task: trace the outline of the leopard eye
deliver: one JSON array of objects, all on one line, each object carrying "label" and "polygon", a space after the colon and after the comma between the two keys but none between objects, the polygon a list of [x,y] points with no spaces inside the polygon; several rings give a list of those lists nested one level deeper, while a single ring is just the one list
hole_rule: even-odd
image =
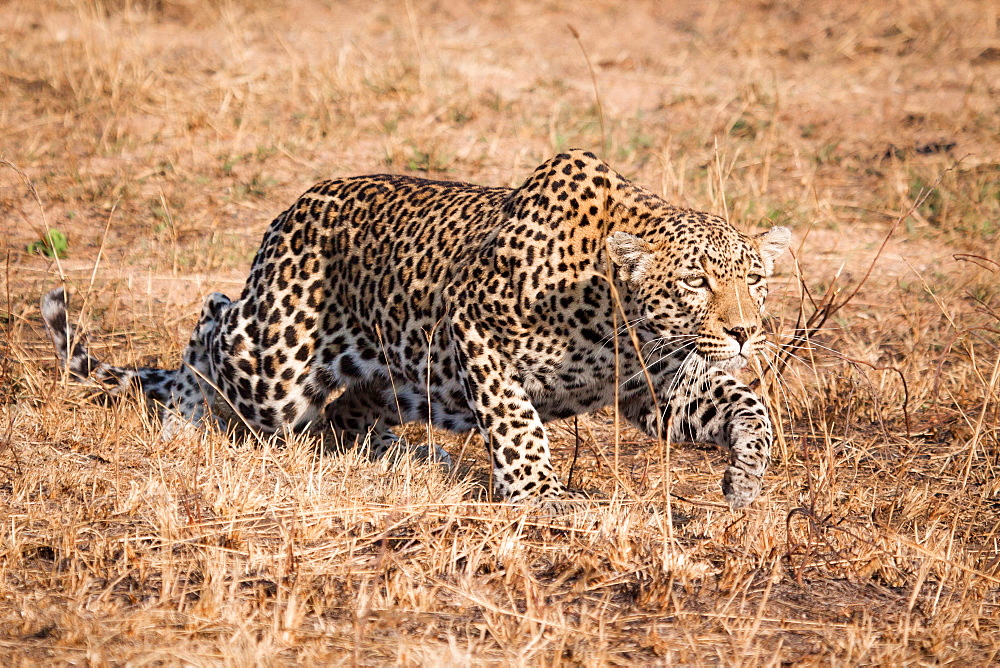
[{"label": "leopard eye", "polygon": [[681,279],[681,283],[686,287],[693,289],[703,289],[709,287],[709,283],[707,277],[703,276],[692,276]]},{"label": "leopard eye", "polygon": [[747,276],[747,283],[751,286],[759,284],[763,280],[763,276],[754,273]]}]

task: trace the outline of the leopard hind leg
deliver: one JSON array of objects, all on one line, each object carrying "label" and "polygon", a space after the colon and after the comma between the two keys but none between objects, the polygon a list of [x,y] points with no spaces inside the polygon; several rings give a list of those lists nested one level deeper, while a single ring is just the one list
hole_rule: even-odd
[{"label": "leopard hind leg", "polygon": [[401,409],[395,400],[392,387],[374,381],[347,384],[342,394],[331,402],[326,409],[326,418],[337,442],[347,446],[355,445],[366,446],[372,458],[378,459],[393,450],[411,452],[419,459],[438,462],[450,467],[451,459],[447,452],[435,444],[432,449],[425,445],[413,445],[393,432],[391,428],[402,424]]},{"label": "leopard hind leg", "polygon": [[182,366],[175,374],[171,388],[170,397],[163,415],[162,439],[169,440],[184,433],[202,428],[207,420],[212,419],[220,429],[226,428],[221,419],[210,411],[217,398],[220,380],[212,359],[217,347],[224,317],[232,306],[232,302],[226,295],[217,292],[211,294],[205,299],[201,314],[182,356]]}]

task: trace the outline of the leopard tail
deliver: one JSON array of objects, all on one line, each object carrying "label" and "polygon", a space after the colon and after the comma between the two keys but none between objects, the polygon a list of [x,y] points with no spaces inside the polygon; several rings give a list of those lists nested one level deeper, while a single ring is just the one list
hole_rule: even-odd
[{"label": "leopard tail", "polygon": [[69,321],[65,291],[61,287],[44,294],[40,304],[44,326],[53,344],[61,366],[68,372],[70,378],[76,382],[97,388],[107,399],[116,399],[124,395],[140,392],[152,403],[165,404],[169,398],[175,370],[144,367],[119,367],[98,360],[91,356],[86,345],[86,340]]}]

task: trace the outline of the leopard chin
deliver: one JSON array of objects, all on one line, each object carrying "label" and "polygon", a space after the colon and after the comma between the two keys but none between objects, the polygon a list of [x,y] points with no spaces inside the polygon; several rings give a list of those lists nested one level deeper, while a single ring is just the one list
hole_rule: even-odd
[{"label": "leopard chin", "polygon": [[708,364],[724,372],[731,373],[742,370],[748,366],[749,359],[741,353],[738,354],[724,360],[710,360]]}]

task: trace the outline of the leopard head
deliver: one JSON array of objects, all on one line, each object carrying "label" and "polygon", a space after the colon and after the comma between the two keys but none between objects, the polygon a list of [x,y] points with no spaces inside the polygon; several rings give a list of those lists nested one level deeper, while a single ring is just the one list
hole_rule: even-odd
[{"label": "leopard head", "polygon": [[791,232],[785,227],[774,227],[762,234],[754,236],[745,235],[720,218],[701,215],[689,220],[690,212],[677,212],[675,222],[647,235],[616,231],[607,237],[608,254],[636,312],[637,330],[644,343],[662,340],[669,349],[689,348],[711,365],[730,371],[742,368],[752,356],[763,348],[765,339],[761,318],[767,291],[767,278],[772,274],[775,259],[785,252],[791,239]]}]

